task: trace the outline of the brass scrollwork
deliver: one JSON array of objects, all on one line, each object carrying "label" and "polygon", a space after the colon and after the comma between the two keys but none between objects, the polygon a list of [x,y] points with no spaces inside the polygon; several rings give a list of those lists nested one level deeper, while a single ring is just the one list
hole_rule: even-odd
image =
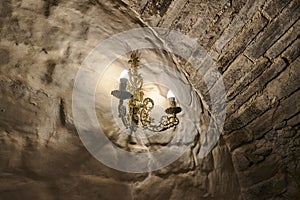
[{"label": "brass scrollwork", "polygon": [[[131,59],[127,62],[131,65],[128,72],[129,77],[128,80],[128,84],[126,88],[126,95],[120,95],[121,91],[112,91],[112,95],[120,99],[118,109],[120,119],[121,118],[122,122],[126,128],[130,128],[131,131],[136,131],[140,121],[142,128],[155,132],[160,132],[176,126],[179,124],[179,120],[176,115],[177,113],[181,112],[181,108],[176,106],[175,97],[174,101],[170,102],[170,107],[166,111],[167,115],[162,116],[159,122],[155,123],[153,118],[149,116],[151,112],[154,107],[154,101],[150,98],[144,98],[144,93],[142,89],[143,84],[143,80],[142,76],[138,72],[139,65],[138,67],[139,59],[137,55],[139,53],[134,51],[131,55]],[[129,113],[127,113],[126,107],[123,103],[123,99],[129,98],[128,105]],[[128,91],[131,94],[127,95]]]}]

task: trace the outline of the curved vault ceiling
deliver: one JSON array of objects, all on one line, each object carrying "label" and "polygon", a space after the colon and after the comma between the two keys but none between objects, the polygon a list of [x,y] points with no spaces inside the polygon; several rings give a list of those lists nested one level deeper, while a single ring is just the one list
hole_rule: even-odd
[{"label": "curved vault ceiling", "polygon": [[[0,199],[207,199],[299,199],[299,190],[299,81],[299,0],[272,1],[264,0],[221,1],[173,0],[131,0],[115,1],[93,0],[88,1],[80,0],[41,0],[0,1],[0,130],[1,153],[0,172]],[[224,132],[217,145],[207,157],[199,159],[198,155],[202,138],[197,132],[193,142],[183,156],[169,166],[151,173],[133,174],[120,172],[105,166],[92,157],[81,143],[74,126],[71,107],[73,83],[77,72],[84,59],[99,42],[119,32],[144,26],[145,24],[173,29],[197,39],[198,44],[208,51],[217,64],[225,84],[227,104]],[[189,65],[183,60],[178,59],[174,64],[183,71],[195,90],[201,97],[203,107],[200,117],[200,128],[205,132],[210,119],[208,89],[203,81]],[[174,62],[165,55],[160,54],[166,62]],[[156,143],[158,149],[162,144]]]}]

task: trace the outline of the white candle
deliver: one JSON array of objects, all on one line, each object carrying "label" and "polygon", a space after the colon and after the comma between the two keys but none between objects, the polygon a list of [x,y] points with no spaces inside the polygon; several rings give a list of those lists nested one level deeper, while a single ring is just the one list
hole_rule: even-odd
[{"label": "white candle", "polygon": [[127,84],[128,80],[128,72],[127,70],[123,70],[120,75],[120,85],[119,87],[120,91],[126,91]]},{"label": "white candle", "polygon": [[175,96],[171,90],[169,90],[167,94],[167,97],[169,101],[175,103]]}]

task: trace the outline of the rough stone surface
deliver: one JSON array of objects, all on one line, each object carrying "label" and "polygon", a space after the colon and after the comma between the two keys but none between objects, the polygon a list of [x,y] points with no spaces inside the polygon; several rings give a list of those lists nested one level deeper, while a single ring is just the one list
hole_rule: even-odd
[{"label": "rough stone surface", "polygon": [[257,38],[253,43],[249,45],[248,49],[246,50],[246,54],[253,59],[256,59],[263,55],[267,49],[277,41],[295,22],[299,17],[300,15],[299,11],[300,9],[300,4],[298,0],[293,0],[274,20],[270,22],[270,25],[262,32],[260,34]]},{"label": "rough stone surface", "polygon": [[[1,0],[0,5],[0,165],[0,199],[162,199],[219,199],[250,199],[300,199],[300,96],[299,23],[299,0],[244,0],[240,1],[156,0],[88,0],[21,0],[17,1]],[[198,158],[201,134],[196,137],[189,150],[179,159],[167,167],[151,173],[135,174],[123,173],[107,167],[92,157],[80,141],[73,123],[72,110],[72,90],[76,73],[84,59],[93,48],[102,40],[114,34],[127,30],[149,25],[174,29],[194,38],[211,54],[223,76],[227,101],[226,111],[227,116],[223,134],[213,150],[203,159]],[[199,93],[205,106],[201,118],[201,129],[206,130],[211,118],[209,110],[211,102],[208,93],[214,86],[208,87],[185,60],[177,64],[185,73],[195,90]],[[203,69],[203,74],[212,73],[208,65]],[[164,143],[156,143],[155,149]]]}]

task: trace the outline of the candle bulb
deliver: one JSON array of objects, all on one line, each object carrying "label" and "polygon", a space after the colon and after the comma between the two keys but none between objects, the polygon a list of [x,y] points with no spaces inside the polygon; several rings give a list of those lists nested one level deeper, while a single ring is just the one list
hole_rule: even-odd
[{"label": "candle bulb", "polygon": [[124,78],[121,78],[120,81],[119,90],[122,91],[126,91],[127,84],[128,80]]},{"label": "candle bulb", "polygon": [[128,72],[127,70],[123,70],[120,76],[120,83],[119,87],[120,91],[126,91],[127,84],[128,80]]},{"label": "candle bulb", "polygon": [[171,90],[169,90],[167,94],[167,97],[169,101],[171,106],[174,107],[176,106],[176,103],[175,96]]},{"label": "candle bulb", "polygon": [[131,93],[127,91],[128,76],[128,72],[127,70],[123,70],[120,76],[119,90],[115,90],[111,92],[111,95],[115,96],[116,98],[120,99],[120,104],[124,103],[123,102],[123,100],[132,98],[132,94]]}]

